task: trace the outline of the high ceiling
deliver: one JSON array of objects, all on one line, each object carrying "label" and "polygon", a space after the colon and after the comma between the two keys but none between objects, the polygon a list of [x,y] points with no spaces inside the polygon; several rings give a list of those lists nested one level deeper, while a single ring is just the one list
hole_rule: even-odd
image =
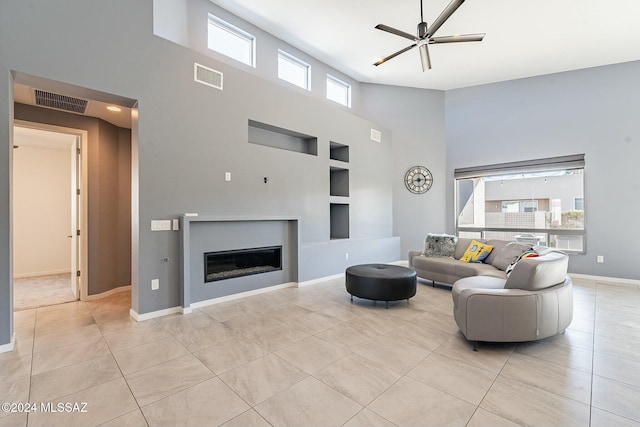
[{"label": "high ceiling", "polygon": [[[483,42],[433,45],[429,47],[433,69],[422,72],[417,48],[405,53],[375,68],[373,63],[411,44],[409,40],[374,29],[379,22],[414,35],[420,19],[420,0],[264,0],[210,0],[218,5],[359,81],[366,82],[443,90],[617,63],[640,60],[640,0],[467,0],[439,30],[437,36],[473,33],[486,33]],[[427,23],[433,22],[451,0],[424,0],[424,18]]]}]

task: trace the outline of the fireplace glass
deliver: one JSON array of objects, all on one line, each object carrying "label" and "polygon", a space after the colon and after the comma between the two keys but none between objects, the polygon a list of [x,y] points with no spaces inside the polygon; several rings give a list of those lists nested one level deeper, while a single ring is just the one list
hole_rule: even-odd
[{"label": "fireplace glass", "polygon": [[282,246],[266,247],[224,251],[204,253],[204,273],[205,283],[273,271],[282,270]]}]

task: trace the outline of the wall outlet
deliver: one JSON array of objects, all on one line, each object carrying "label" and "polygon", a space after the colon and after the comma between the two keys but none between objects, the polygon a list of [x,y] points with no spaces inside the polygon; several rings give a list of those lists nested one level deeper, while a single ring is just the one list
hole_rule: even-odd
[{"label": "wall outlet", "polygon": [[225,181],[229,182],[230,180],[231,182],[231,173],[229,172],[225,172]]},{"label": "wall outlet", "polygon": [[597,255],[597,263],[604,263],[604,256],[599,255],[598,257]]},{"label": "wall outlet", "polygon": [[345,260],[348,260],[349,258],[349,254],[347,251],[345,254]]},{"label": "wall outlet", "polygon": [[173,219],[172,222],[172,228],[174,231],[178,231],[179,229],[179,219]]},{"label": "wall outlet", "polygon": [[152,279],[151,284],[151,289],[154,290],[158,290],[159,288],[159,279]]}]

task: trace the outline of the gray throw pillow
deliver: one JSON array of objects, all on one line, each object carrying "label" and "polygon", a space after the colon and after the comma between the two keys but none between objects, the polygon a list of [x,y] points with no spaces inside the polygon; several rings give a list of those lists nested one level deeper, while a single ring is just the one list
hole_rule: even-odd
[{"label": "gray throw pillow", "polygon": [[445,234],[437,234],[429,233],[425,239],[425,248],[423,254],[424,256],[441,257],[449,257],[453,256],[455,249],[457,238],[456,236]]},{"label": "gray throw pillow", "polygon": [[495,258],[492,260],[491,265],[500,270],[505,271],[511,264],[516,262],[524,253],[532,249],[532,245],[523,244],[514,242],[510,242],[505,246],[497,253]]}]

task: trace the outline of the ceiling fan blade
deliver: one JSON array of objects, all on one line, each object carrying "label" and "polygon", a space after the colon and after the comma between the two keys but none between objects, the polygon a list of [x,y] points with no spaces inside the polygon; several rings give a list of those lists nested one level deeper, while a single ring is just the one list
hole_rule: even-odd
[{"label": "ceiling fan blade", "polygon": [[449,4],[432,24],[428,29],[428,35],[429,37],[433,36],[436,32],[444,23],[462,4],[466,0],[452,0],[450,4]]},{"label": "ceiling fan blade", "polygon": [[418,41],[421,39],[419,39],[415,36],[397,29],[387,26],[383,24],[379,24],[374,27],[377,29],[391,33],[414,41]]},{"label": "ceiling fan blade", "polygon": [[373,65],[377,66],[382,64],[395,57],[411,49],[417,45],[418,44],[414,44],[407,47],[388,56],[387,57],[380,60],[373,64]]},{"label": "ceiling fan blade", "polygon": [[450,43],[465,42],[477,42],[482,41],[485,35],[483,32],[478,34],[473,34],[457,35],[436,37],[430,38],[428,42],[431,44]]},{"label": "ceiling fan blade", "polygon": [[422,68],[423,72],[429,70],[427,69],[431,69],[431,63],[429,54],[428,49],[428,43],[424,43],[419,46],[420,55],[422,66]]}]

